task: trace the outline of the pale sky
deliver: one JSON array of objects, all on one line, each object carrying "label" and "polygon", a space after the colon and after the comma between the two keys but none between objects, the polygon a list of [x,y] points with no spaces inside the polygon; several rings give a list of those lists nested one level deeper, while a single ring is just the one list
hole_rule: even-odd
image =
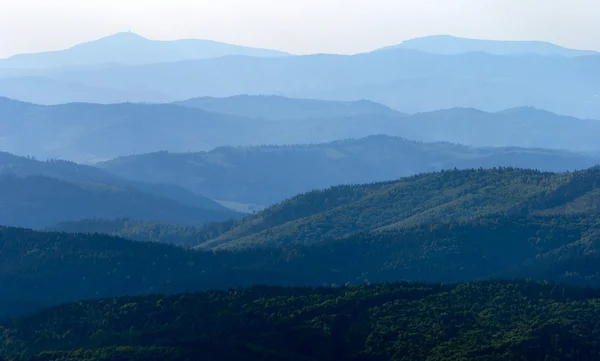
[{"label": "pale sky", "polygon": [[299,54],[324,52],[333,53],[356,53],[402,42],[407,39],[428,35],[447,34],[464,37],[506,40],[543,40],[574,48],[593,50],[600,50],[600,0],[0,0],[0,58],[20,53],[63,49],[79,43],[95,39],[118,32],[130,30],[151,39],[164,40],[187,38],[201,38],[243,45],[279,49]]}]

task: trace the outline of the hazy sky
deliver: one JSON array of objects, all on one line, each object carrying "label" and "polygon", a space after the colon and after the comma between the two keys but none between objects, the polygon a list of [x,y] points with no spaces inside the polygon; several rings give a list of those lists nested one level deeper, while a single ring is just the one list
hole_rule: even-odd
[{"label": "hazy sky", "polygon": [[252,46],[280,49],[295,53],[334,52],[339,53],[354,53],[401,42],[406,39],[427,35],[444,34],[477,38],[521,40],[544,40],[575,48],[600,50],[600,0],[0,0],[0,58],[19,53],[60,49],[118,32],[130,30],[152,39],[201,38]]}]

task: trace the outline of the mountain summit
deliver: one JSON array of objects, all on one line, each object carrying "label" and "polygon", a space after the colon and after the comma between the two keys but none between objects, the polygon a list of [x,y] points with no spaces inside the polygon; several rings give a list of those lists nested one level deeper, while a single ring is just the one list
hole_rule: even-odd
[{"label": "mountain summit", "polygon": [[207,40],[195,39],[189,39],[169,41],[152,40],[131,32],[123,32],[77,45],[65,50],[30,54],[23,54],[0,60],[0,68],[33,69],[51,68],[67,66],[91,66],[112,63],[117,63],[127,65],[140,65],[154,63],[205,59],[233,55],[237,55],[261,57],[272,57],[289,55],[280,51],[239,46]]},{"label": "mountain summit", "polygon": [[584,50],[578,50],[562,47],[548,42],[536,41],[505,41],[461,38],[448,35],[436,35],[413,39],[405,41],[398,45],[384,48],[380,50],[385,50],[399,48],[416,50],[429,53],[444,55],[450,55],[474,52],[483,52],[496,55],[511,55],[532,54],[546,56],[559,56],[570,57],[586,55],[597,55],[599,52]]}]

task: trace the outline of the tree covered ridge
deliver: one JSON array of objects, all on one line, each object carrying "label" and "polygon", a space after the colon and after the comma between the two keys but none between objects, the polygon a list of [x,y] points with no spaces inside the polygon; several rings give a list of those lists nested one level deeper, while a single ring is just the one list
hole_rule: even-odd
[{"label": "tree covered ridge", "polygon": [[[600,180],[600,167],[596,167],[583,171],[564,173],[555,173],[509,168],[466,170],[453,170],[417,175],[390,182],[340,186],[300,195],[240,220],[223,224],[216,233],[214,224],[206,227],[211,236],[218,235],[199,246],[203,248],[234,248],[243,245],[263,246],[301,243],[306,244],[318,242],[328,238],[338,238],[361,232],[412,226],[425,223],[439,223],[463,219],[473,219],[492,215],[525,216],[546,213],[562,214],[567,213],[589,214],[599,212],[600,202],[596,202]],[[591,192],[594,196],[587,202],[577,202]],[[577,207],[566,207],[576,203]]]},{"label": "tree covered ridge", "polygon": [[0,294],[0,318],[22,314],[65,302],[130,294],[170,293],[265,284],[287,286],[311,286],[390,282],[401,280],[450,283],[496,278],[550,280],[585,286],[600,286],[600,261],[599,252],[600,217],[574,214],[528,217],[491,217],[437,224],[428,224],[382,231],[358,233],[341,239],[330,238],[311,245],[299,244],[275,248],[265,247],[201,252],[155,242],[138,242],[106,235],[41,232],[11,228],[0,228],[0,287],[5,291]]},{"label": "tree covered ridge", "polygon": [[400,283],[331,288],[286,288],[262,286],[225,291],[117,298],[68,304],[5,322],[0,330],[1,353],[8,360],[193,360],[197,359],[216,360],[432,360],[596,360],[600,355],[600,291],[592,289],[574,288],[553,283],[517,282],[495,282],[466,283],[457,285]]}]

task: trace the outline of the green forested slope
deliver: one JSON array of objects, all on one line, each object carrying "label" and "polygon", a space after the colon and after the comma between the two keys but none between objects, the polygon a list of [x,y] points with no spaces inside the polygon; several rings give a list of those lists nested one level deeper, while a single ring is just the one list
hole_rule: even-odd
[{"label": "green forested slope", "polygon": [[452,286],[415,284],[396,284],[334,288],[293,288],[259,287],[237,290],[168,296],[127,297],[69,304],[3,323],[0,334],[0,351],[9,360],[198,360],[430,360],[532,360],[596,360],[600,355],[600,293],[596,290],[571,288],[553,284],[493,282],[478,282]]},{"label": "green forested slope", "polygon": [[0,228],[0,286],[5,292],[0,293],[0,318],[20,314],[60,303],[91,298],[160,292],[164,293],[265,284],[291,286],[353,284],[367,282],[386,282],[403,280],[430,282],[457,282],[497,278],[551,280],[578,285],[600,286],[600,268],[599,217],[573,216],[487,218],[470,221],[402,228],[392,230],[358,234],[342,239],[328,239],[314,245],[273,248],[249,248],[236,251],[201,252],[157,243],[146,243],[95,234],[44,233],[12,228]]},{"label": "green forested slope", "polygon": [[290,244],[309,244],[323,241],[328,238],[339,238],[359,232],[383,230],[429,223],[440,223],[456,220],[467,220],[492,215],[523,216],[539,214],[594,213],[599,211],[598,190],[600,183],[600,167],[573,173],[550,173],[509,168],[486,170],[458,170],[433,173],[404,178],[398,181],[365,185],[341,186],[301,195],[233,223],[226,232],[203,244],[202,248],[253,246],[268,246]]},{"label": "green forested slope", "polygon": [[192,247],[197,246],[206,241],[206,232],[199,228],[190,226],[139,221],[126,218],[112,219],[87,219],[76,221],[62,222],[46,229],[49,231],[53,231],[73,233],[93,233],[104,234],[139,241],[146,241],[172,244],[184,247]]}]

